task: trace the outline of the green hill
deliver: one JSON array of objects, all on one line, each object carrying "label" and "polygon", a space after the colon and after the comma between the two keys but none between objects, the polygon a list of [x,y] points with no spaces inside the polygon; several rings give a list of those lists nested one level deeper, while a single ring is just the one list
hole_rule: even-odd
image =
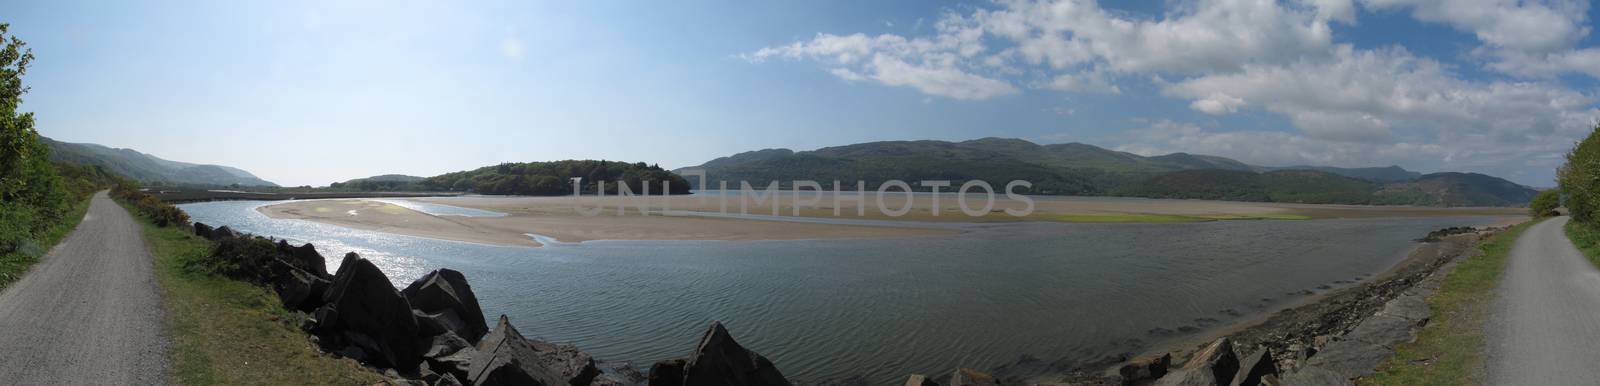
[{"label": "green hill", "polygon": [[764,184],[770,181],[816,180],[826,186],[838,179],[850,188],[855,180],[864,180],[870,188],[892,178],[912,182],[923,180],[951,180],[956,184],[978,178],[998,185],[1014,179],[1034,182],[1033,194],[1096,195],[1312,203],[1454,206],[1496,206],[1521,205],[1531,200],[1534,190],[1505,180],[1480,174],[1446,173],[1423,175],[1399,167],[1347,168],[1316,166],[1269,167],[1252,165],[1224,157],[1179,153],[1148,157],[1080,143],[1041,145],[1019,139],[985,138],[959,142],[925,140],[872,142],[796,152],[788,149],[767,149],[717,158],[704,164],[677,170],[704,170],[710,180]]},{"label": "green hill", "polygon": [[427,178],[401,175],[386,175],[351,180],[330,185],[329,189],[359,191],[413,191],[458,192],[504,195],[568,195],[573,193],[572,178],[581,178],[584,193],[594,193],[598,188],[596,181],[605,181],[607,194],[617,194],[616,181],[624,181],[634,194],[642,194],[645,184],[649,183],[652,196],[662,194],[662,182],[669,182],[671,194],[688,194],[691,185],[681,177],[654,165],[609,161],[581,160],[566,160],[546,162],[507,163],[465,171],[453,172]]},{"label": "green hill", "polygon": [[225,166],[197,164],[166,160],[130,149],[112,148],[95,144],[61,142],[40,136],[41,140],[50,148],[50,161],[69,164],[99,167],[108,172],[143,183],[161,183],[181,185],[227,186],[232,185],[277,187],[274,183],[263,180],[244,170]]}]

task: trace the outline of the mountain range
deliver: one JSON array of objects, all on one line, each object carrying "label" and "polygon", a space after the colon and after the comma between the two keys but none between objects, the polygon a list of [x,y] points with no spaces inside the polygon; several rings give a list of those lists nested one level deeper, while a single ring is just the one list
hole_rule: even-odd
[{"label": "mountain range", "polygon": [[801,180],[830,181],[865,181],[870,188],[892,178],[906,181],[982,179],[994,183],[1025,179],[1033,184],[1033,194],[1092,195],[1310,203],[1448,206],[1509,206],[1526,204],[1537,191],[1499,178],[1475,173],[1419,173],[1394,166],[1358,168],[1319,166],[1274,167],[1253,165],[1224,157],[1183,153],[1146,156],[1079,143],[1041,145],[1019,139],[987,138],[958,142],[928,140],[871,142],[796,152],[788,149],[764,149],[717,158],[700,165],[676,170],[704,169],[711,181],[756,182]]},{"label": "mountain range", "polygon": [[50,159],[55,162],[80,165],[97,166],[111,173],[147,184],[158,183],[182,185],[229,186],[263,186],[274,187],[278,185],[260,178],[244,170],[232,167],[206,164],[197,164],[168,160],[130,149],[109,147],[96,144],[62,142],[41,136],[50,149]]}]

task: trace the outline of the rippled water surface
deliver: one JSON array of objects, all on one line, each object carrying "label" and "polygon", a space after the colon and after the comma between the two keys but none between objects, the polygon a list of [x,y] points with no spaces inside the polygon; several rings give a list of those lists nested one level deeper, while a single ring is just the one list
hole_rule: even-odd
[{"label": "rippled water surface", "polygon": [[265,203],[233,201],[180,205],[197,221],[316,245],[334,270],[341,254],[353,250],[374,261],[401,287],[429,270],[446,266],[466,273],[489,317],[506,313],[524,334],[579,346],[605,361],[631,361],[644,368],[654,361],[686,355],[709,320],[722,320],[742,344],[766,355],[794,381],[865,374],[873,384],[899,383],[908,372],[943,374],[958,366],[985,368],[1012,362],[1021,357],[1090,359],[1145,347],[1299,298],[1302,291],[1334,286],[1387,269],[1414,245],[1411,240],[1440,227],[1484,223],[1487,218],[1447,218],[1218,222],[1183,224],[1072,224],[1042,223],[955,225],[966,231],[958,236],[859,240],[719,241],[595,241],[538,248],[492,246],[386,234],[293,220],[270,219],[253,209]]}]

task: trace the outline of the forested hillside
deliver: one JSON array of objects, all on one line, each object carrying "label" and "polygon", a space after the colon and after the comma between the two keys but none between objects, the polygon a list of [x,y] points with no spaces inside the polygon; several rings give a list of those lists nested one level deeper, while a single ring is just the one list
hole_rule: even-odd
[{"label": "forested hillside", "polygon": [[597,181],[605,181],[608,194],[617,194],[619,181],[623,181],[634,194],[642,193],[647,182],[652,195],[659,195],[664,190],[663,182],[669,182],[670,194],[688,194],[691,185],[681,177],[654,165],[608,161],[582,160],[565,160],[546,162],[508,163],[424,178],[392,175],[353,180],[330,185],[330,189],[340,189],[356,191],[425,191],[515,195],[569,195],[573,193],[572,178],[582,178],[581,190],[592,195],[598,188]]},{"label": "forested hillside", "polygon": [[1536,191],[1492,176],[1466,173],[1440,173],[1424,175],[1395,166],[1364,168],[1312,166],[1270,167],[1251,165],[1224,157],[1178,153],[1149,157],[1078,143],[1040,145],[1018,139],[987,138],[960,142],[934,141],[896,141],[864,143],[799,152],[783,149],[767,149],[718,158],[687,170],[704,170],[711,181],[729,181],[735,188],[739,180],[761,185],[769,181],[816,180],[830,186],[832,180],[844,181],[847,188],[859,179],[874,187],[889,179],[963,181],[979,178],[996,184],[1019,179],[1034,183],[1033,194],[1096,195],[1312,203],[1450,206],[1502,206],[1527,204]]},{"label": "forested hillside", "polygon": [[191,185],[212,186],[259,186],[276,187],[274,183],[263,180],[244,170],[225,166],[197,164],[167,160],[131,149],[113,148],[96,144],[72,143],[56,141],[42,136],[41,140],[51,149],[50,159],[56,162],[99,167],[111,173],[147,184]]}]

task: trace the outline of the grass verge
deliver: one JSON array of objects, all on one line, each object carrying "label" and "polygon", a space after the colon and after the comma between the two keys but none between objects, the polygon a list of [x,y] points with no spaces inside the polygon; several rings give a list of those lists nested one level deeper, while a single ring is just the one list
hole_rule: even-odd
[{"label": "grass verge", "polygon": [[186,262],[207,257],[211,243],[176,227],[157,227],[150,220],[134,214],[142,225],[147,243],[155,259],[155,272],[162,291],[170,349],[173,379],[177,384],[198,385],[226,384],[251,385],[369,385],[383,381],[382,377],[352,360],[336,358],[320,352],[300,330],[290,324],[294,317],[283,308],[270,289],[186,268]]},{"label": "grass verge", "polygon": [[75,204],[62,222],[56,224],[45,231],[36,244],[11,252],[0,254],[0,290],[4,289],[24,275],[31,266],[72,231],[81,222],[88,208],[91,196]]},{"label": "grass verge", "polygon": [[1479,244],[1479,251],[1458,263],[1436,292],[1425,300],[1433,313],[1429,324],[1420,331],[1415,342],[1399,345],[1394,356],[1379,366],[1375,375],[1358,381],[1362,385],[1479,385],[1483,367],[1484,322],[1497,285],[1504,271],[1510,250],[1522,232],[1539,221],[1531,221],[1514,226]]},{"label": "grass verge", "polygon": [[1568,221],[1564,228],[1568,237],[1590,262],[1600,267],[1600,227],[1590,224],[1585,224],[1574,221]]}]

